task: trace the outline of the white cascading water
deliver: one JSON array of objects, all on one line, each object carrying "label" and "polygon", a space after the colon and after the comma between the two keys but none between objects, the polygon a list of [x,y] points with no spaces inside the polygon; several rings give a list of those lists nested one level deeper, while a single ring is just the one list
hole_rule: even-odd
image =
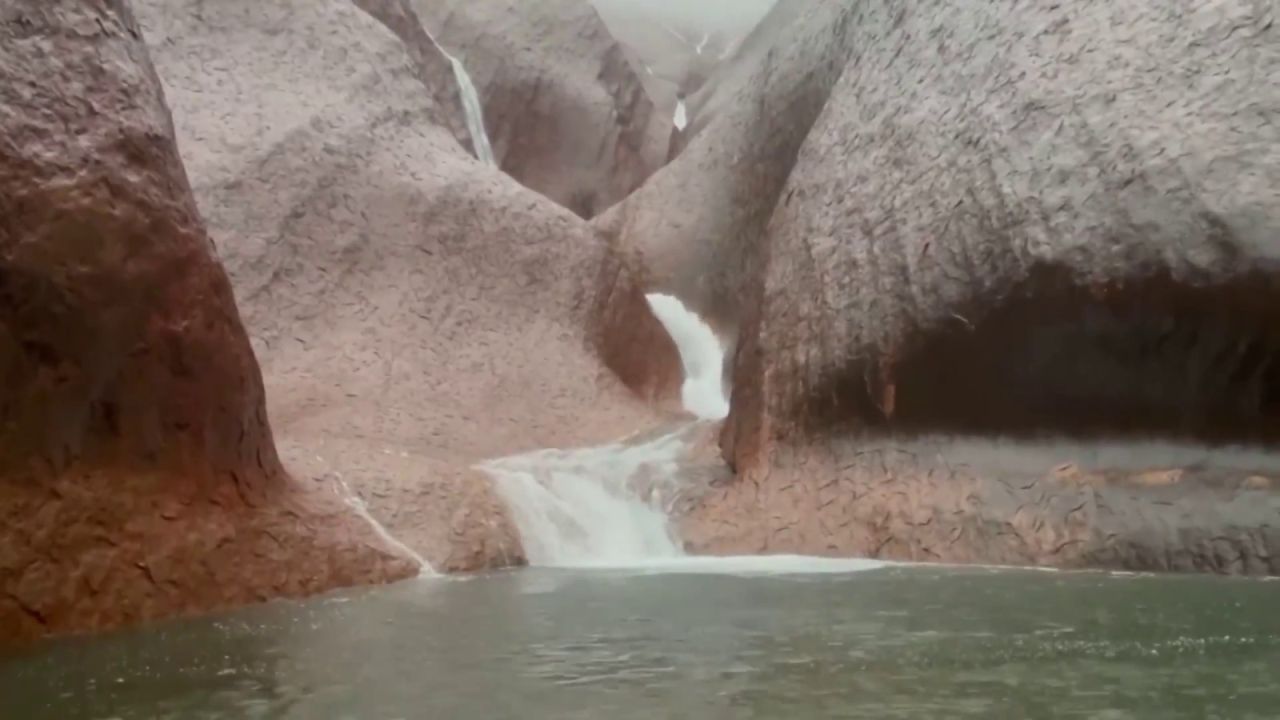
[{"label": "white cascading water", "polygon": [[478,159],[487,165],[496,167],[497,164],[483,119],[483,109],[475,86],[461,61],[445,52],[451,64],[459,89],[464,108],[465,119]]},{"label": "white cascading water", "polygon": [[[677,572],[752,575],[847,573],[883,567],[880,561],[786,555],[722,557],[694,557],[685,555],[669,525],[669,513],[683,491],[676,473],[686,447],[685,434],[692,424],[654,439],[572,450],[549,449],[490,461],[479,467],[493,477],[498,491],[508,505],[524,545],[529,565],[547,567],[610,568],[663,573]],[[681,399],[686,409],[702,421],[723,419],[730,410],[722,377],[724,349],[711,327],[675,297],[649,293],[647,301],[676,344],[685,373]]]},{"label": "white cascading water", "polygon": [[686,128],[688,123],[686,106],[683,100],[678,99],[673,119],[673,123],[677,130],[682,131]]},{"label": "white cascading water", "polygon": [[[570,567],[630,567],[668,563],[684,556],[669,526],[668,511],[681,492],[675,474],[686,446],[683,428],[652,440],[570,450],[550,449],[491,461],[480,466],[494,478],[498,490],[510,508],[531,565]],[[646,299],[675,342],[686,373],[681,397],[687,410],[702,420],[718,420],[729,412],[722,381],[723,349],[711,328],[674,297],[652,293]]]},{"label": "white cascading water", "polygon": [[335,491],[343,500],[345,504],[361,518],[368,523],[372,530],[388,545],[394,549],[398,550],[418,564],[419,570],[419,576],[433,576],[438,574],[426,560],[418,553],[393,536],[377,519],[372,516],[363,500],[355,493],[340,476],[335,476]]},{"label": "white cascading water", "polygon": [[659,559],[679,558],[683,554],[668,528],[667,507],[675,498],[675,468],[684,445],[678,431],[647,442],[629,445],[624,443],[572,450],[551,449],[490,461],[481,467],[495,479],[497,488],[511,510],[531,565],[566,567],[604,566],[609,567],[631,566]]},{"label": "white cascading water", "polygon": [[436,47],[449,61],[458,87],[464,110],[464,118],[478,159],[486,165],[497,167],[497,163],[483,118],[483,108],[476,88],[463,63],[444,49],[428,30],[427,36]]},{"label": "white cascading water", "polygon": [[675,343],[682,362],[685,379],[682,385],[681,397],[684,408],[702,420],[719,420],[727,416],[729,409],[723,379],[724,347],[709,325],[676,298],[666,294],[652,293],[645,296],[649,306]]}]

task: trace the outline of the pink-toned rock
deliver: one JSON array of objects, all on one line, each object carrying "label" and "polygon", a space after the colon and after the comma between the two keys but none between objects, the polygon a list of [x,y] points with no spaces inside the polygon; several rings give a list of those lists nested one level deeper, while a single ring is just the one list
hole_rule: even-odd
[{"label": "pink-toned rock", "polygon": [[0,643],[48,633],[91,630],[284,595],[299,595],[343,585],[391,580],[417,572],[414,563],[392,552],[331,490],[299,486],[281,470],[267,420],[261,376],[239,318],[229,285],[205,233],[177,153],[163,96],[129,7],[121,2],[14,0],[0,10],[0,333],[0,359],[7,377],[0,391]]},{"label": "pink-toned rock", "polygon": [[[748,279],[759,275],[756,251],[763,243],[762,235],[801,147],[849,56],[849,20],[852,3],[835,0],[816,2],[796,21],[782,24],[772,52],[743,53],[737,60],[748,67],[732,76],[732,97],[686,150],[628,199],[592,223],[612,249],[610,293],[601,298],[595,331],[599,353],[629,386],[645,393],[670,394],[678,385],[678,361],[643,301],[643,292],[660,291],[676,295],[712,325],[732,348],[742,313]],[[641,356],[635,348],[648,346],[654,350]]]},{"label": "pink-toned rock", "polygon": [[[1280,95],[1240,79],[1280,74],[1273,13],[1244,0],[1175,11],[1157,2],[1018,6],[958,1],[859,3],[848,23],[853,56],[803,145],[758,251],[757,283],[741,295],[748,310],[735,363],[733,409],[723,440],[739,482],[701,507],[703,531],[732,519],[739,529],[707,532],[706,547],[748,546],[919,559],[1278,573],[1280,494],[1248,483],[1249,476],[1274,474],[1278,458],[1263,454],[1252,468],[1194,442],[1274,442],[1280,435],[1280,384],[1274,348],[1280,346],[1280,127],[1265,117]],[[1178,438],[1178,464],[1137,442],[1151,436]],[[1108,459],[1089,458],[1092,443],[1136,441]],[[971,436],[978,449],[963,452],[934,436]],[[1052,471],[1070,460],[1082,468],[1086,483]],[[1042,438],[1080,437],[1083,447]]]},{"label": "pink-toned rock", "polygon": [[[588,319],[602,285],[607,248],[580,218],[473,158],[436,119],[439,109],[400,38],[344,0],[205,4],[202,16],[182,8],[200,3],[143,2],[145,25],[169,28],[155,49],[174,111],[180,144],[263,366],[271,411],[285,464],[301,477],[339,477],[364,498],[371,512],[396,536],[442,570],[474,569],[520,563],[524,554],[487,477],[471,469],[481,460],[546,447],[568,447],[611,441],[655,422],[653,412],[624,389],[589,351]],[[223,53],[218,73],[205,72],[203,49],[217,45],[253,50]]]},{"label": "pink-toned rock", "polygon": [[485,121],[500,168],[519,182],[583,217],[592,217],[624,198],[665,162],[672,118],[658,113],[623,51],[588,0],[413,0],[413,6],[431,34],[449,52],[463,61],[482,98]]}]

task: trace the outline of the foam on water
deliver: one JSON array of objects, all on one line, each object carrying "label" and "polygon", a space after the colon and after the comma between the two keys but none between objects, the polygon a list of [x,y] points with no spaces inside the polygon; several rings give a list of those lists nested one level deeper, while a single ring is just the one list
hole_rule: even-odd
[{"label": "foam on water", "polygon": [[724,347],[714,332],[699,316],[687,309],[679,299],[665,294],[651,293],[645,296],[653,312],[676,344],[681,360],[685,377],[682,387],[682,402],[686,410],[703,420],[718,420],[728,416],[729,406],[723,380]]},{"label": "foam on water", "polygon": [[765,576],[843,574],[873,570],[888,566],[892,564],[875,560],[851,558],[835,558],[795,555],[698,556],[685,556],[671,558],[656,558],[626,566],[626,571],[644,574],[691,574],[753,576]]},{"label": "foam on water", "polygon": [[551,449],[490,461],[480,466],[495,479],[497,488],[506,501],[523,542],[530,565],[553,567],[628,567],[658,560],[680,558],[683,554],[668,527],[667,509],[678,493],[673,479],[684,444],[679,430],[642,444],[619,444],[571,450]]}]

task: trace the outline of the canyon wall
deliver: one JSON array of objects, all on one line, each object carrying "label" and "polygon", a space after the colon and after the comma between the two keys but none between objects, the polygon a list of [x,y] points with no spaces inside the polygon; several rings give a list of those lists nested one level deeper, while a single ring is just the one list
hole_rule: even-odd
[{"label": "canyon wall", "polygon": [[[763,238],[737,351],[732,414],[724,434],[726,456],[740,475],[739,486],[704,509],[718,523],[770,517],[742,535],[771,548],[926,559],[1277,572],[1279,497],[1275,491],[1276,459],[1267,453],[1223,455],[1201,444],[1274,443],[1280,428],[1277,362],[1280,235],[1280,93],[1257,79],[1280,74],[1280,49],[1271,11],[1244,0],[1189,7],[1092,2],[1063,7],[943,1],[857,5],[849,21],[852,56],[795,163]],[[1128,451],[1094,456],[1093,443],[1133,442]],[[1171,452],[1151,440],[1194,444],[1202,453]]]},{"label": "canyon wall", "polygon": [[481,96],[486,124],[500,168],[517,181],[585,218],[594,217],[632,192],[665,161],[671,129],[671,114],[659,114],[623,50],[588,0],[542,0],[534,4],[518,0],[415,0],[412,4],[422,21],[446,49],[464,62]]},{"label": "canyon wall", "polygon": [[280,466],[268,421],[260,372],[240,321],[229,284],[206,235],[175,146],[169,112],[133,15],[122,2],[22,1],[9,2],[0,14],[0,360],[6,379],[0,390],[0,643],[55,632],[97,629],[168,615],[411,575],[417,566],[387,549],[329,486],[295,483]]},{"label": "canyon wall", "polygon": [[[474,467],[481,460],[546,447],[569,447],[611,441],[654,423],[654,413],[628,393],[590,353],[586,330],[607,248],[578,216],[476,159],[459,143],[446,94],[422,85],[445,80],[425,72],[403,38],[417,35],[409,25],[394,33],[346,0],[201,3],[153,0],[138,3],[174,112],[181,147],[218,250],[227,266],[263,370],[277,438],[286,466],[302,477],[343,479],[390,531],[441,570],[466,570],[522,563],[524,553],[488,478]],[[246,48],[245,52],[222,52],[217,72],[207,71],[207,48]],[[603,122],[611,111],[597,107],[591,122]]]}]

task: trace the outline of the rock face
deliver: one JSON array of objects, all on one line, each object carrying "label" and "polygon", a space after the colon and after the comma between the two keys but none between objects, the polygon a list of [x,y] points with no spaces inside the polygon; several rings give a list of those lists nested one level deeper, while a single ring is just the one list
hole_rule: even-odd
[{"label": "rock face", "polygon": [[128,6],[118,2],[15,0],[0,10],[0,357],[7,378],[0,390],[0,643],[55,632],[95,629],[166,615],[407,576],[417,567],[385,548],[331,489],[298,487],[280,468],[267,419],[261,378],[224,275],[201,224],[176,148],[164,98]]},{"label": "rock face", "polygon": [[1222,470],[1211,452],[1182,466],[1140,445],[1111,465],[1070,443],[1024,440],[1012,470],[1007,449],[990,448],[962,467],[930,436],[1126,438],[1165,437],[1186,441],[1271,442],[1280,436],[1280,344],[1280,90],[1251,80],[1280,75],[1280,41],[1273,11],[1256,2],[1234,1],[1176,9],[1155,2],[1009,6],[993,2],[859,3],[848,23],[853,56],[803,148],[766,232],[758,285],[743,296],[753,313],[742,331],[725,452],[742,477],[739,486],[705,508],[708,518],[775,517],[739,535],[775,547],[889,556],[1056,564],[1280,572],[1280,499],[1275,490],[1276,458]]},{"label": "rock face", "polygon": [[657,114],[636,73],[588,0],[548,0],[532,3],[521,0],[413,0],[414,7],[431,33],[450,53],[462,59],[482,98],[486,124],[500,167],[519,182],[585,218],[595,216],[628,195],[665,162],[672,116]]},{"label": "rock face", "polygon": [[[180,144],[220,253],[224,257],[263,367],[278,442],[287,466],[305,477],[339,476],[365,499],[373,516],[442,571],[520,563],[521,547],[486,477],[472,469],[480,460],[545,447],[565,447],[609,441],[652,423],[652,412],[630,397],[589,352],[585,329],[602,277],[606,247],[581,219],[470,156],[436,120],[439,107],[423,89],[412,58],[396,36],[344,0],[208,3],[143,2],[143,16],[174,111]],[[222,52],[219,73],[207,72],[205,47],[254,48],[254,52]]]},{"label": "rock face", "polygon": [[815,8],[811,0],[777,0],[759,22],[737,42],[727,47],[717,63],[706,71],[701,85],[690,89],[686,102],[689,124],[683,133],[678,133],[672,151],[677,154],[724,110],[732,108],[738,104],[744,84],[749,83],[761,66],[774,63],[768,56],[775,46],[785,47],[794,31],[793,24]]},{"label": "rock face", "polygon": [[770,9],[776,0],[717,0],[689,3],[678,0],[591,0],[612,33],[627,51],[629,59],[662,117],[666,118],[674,140],[683,136],[673,125],[678,97],[688,98],[698,91],[736,49],[757,23]]},{"label": "rock face", "polygon": [[762,234],[794,164],[796,155],[823,107],[850,53],[850,3],[840,0],[815,1],[802,17],[784,27],[772,52],[744,55],[742,59],[754,69],[733,74],[733,98],[681,156],[657,174],[629,199],[594,222],[599,234],[614,248],[616,282],[611,283],[612,293],[603,298],[595,330],[601,355],[628,385],[646,395],[667,396],[679,383],[678,358],[662,352],[663,330],[649,316],[641,294],[652,289],[676,295],[712,325],[731,343],[741,320],[744,279],[757,276],[755,253],[763,245]]}]

